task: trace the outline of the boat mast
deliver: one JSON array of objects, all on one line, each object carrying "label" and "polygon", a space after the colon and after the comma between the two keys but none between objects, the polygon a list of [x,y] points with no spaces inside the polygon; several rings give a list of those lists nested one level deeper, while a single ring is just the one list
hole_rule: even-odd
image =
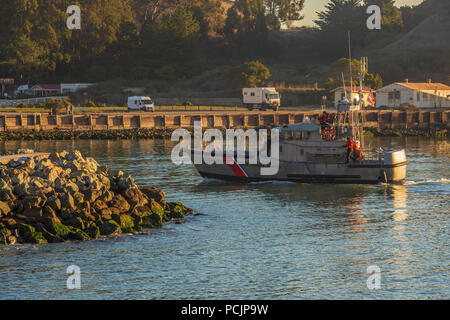
[{"label": "boat mast", "polygon": [[342,72],[343,90],[344,89],[345,96],[345,100],[349,101],[348,100],[347,91],[346,89],[345,82],[344,72]]},{"label": "boat mast", "polygon": [[351,44],[351,34],[349,30],[348,33],[348,39],[349,59],[350,81],[350,92],[349,107],[351,114],[351,120],[352,134],[352,138],[355,142],[356,138],[356,135],[354,119],[354,111],[352,110],[353,102],[353,91],[352,80],[353,82],[352,73],[352,63]]},{"label": "boat mast", "polygon": [[350,31],[348,31],[348,36],[349,54],[349,59],[350,77],[350,87],[351,91],[350,92],[350,100],[353,101],[352,98],[353,91],[352,90],[352,62],[351,45],[351,38]]},{"label": "boat mast", "polygon": [[[359,108],[360,112],[362,110],[363,98],[363,93],[362,95],[363,89],[363,82],[367,73],[367,57],[362,57],[361,60],[361,71],[360,76],[359,97]],[[360,137],[361,149],[363,148],[364,144],[364,124],[365,123],[361,122],[360,131]]]}]

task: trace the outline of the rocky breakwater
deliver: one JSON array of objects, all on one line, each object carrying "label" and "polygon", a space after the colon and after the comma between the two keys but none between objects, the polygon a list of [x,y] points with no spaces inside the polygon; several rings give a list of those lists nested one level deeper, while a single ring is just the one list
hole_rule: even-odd
[{"label": "rocky breakwater", "polygon": [[79,151],[63,152],[46,155],[30,156],[11,160],[0,165],[0,244],[31,243],[39,244],[60,242],[73,240],[84,241],[110,235],[125,233],[140,233],[145,228],[160,228],[165,221],[181,219],[194,212],[179,202],[165,202],[165,192],[155,187],[138,187],[133,178],[121,171],[113,171],[106,167],[100,165],[92,158],[84,158]]}]

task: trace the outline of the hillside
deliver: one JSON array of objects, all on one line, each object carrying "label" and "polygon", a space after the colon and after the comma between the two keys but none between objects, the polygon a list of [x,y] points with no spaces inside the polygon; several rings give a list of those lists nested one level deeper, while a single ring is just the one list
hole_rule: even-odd
[{"label": "hillside", "polygon": [[380,49],[373,50],[368,54],[371,59],[372,67],[381,73],[384,79],[392,81],[402,80],[408,78],[413,81],[424,81],[430,77],[437,81],[448,83],[450,74],[450,43],[448,40],[450,32],[450,19],[448,14],[436,13],[425,19],[414,28],[391,43]]},{"label": "hillside", "polygon": [[450,33],[450,19],[447,15],[441,14],[435,14],[427,18],[417,26],[401,38],[387,46],[382,50],[386,53],[398,53],[419,50],[427,50],[435,48],[438,49],[450,49],[450,41],[448,41]]}]

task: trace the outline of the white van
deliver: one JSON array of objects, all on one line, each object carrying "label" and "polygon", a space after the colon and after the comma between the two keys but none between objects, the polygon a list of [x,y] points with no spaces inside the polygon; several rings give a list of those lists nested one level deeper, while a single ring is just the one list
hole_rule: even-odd
[{"label": "white van", "polygon": [[128,98],[128,110],[131,111],[150,111],[154,112],[155,111],[155,107],[153,102],[150,97],[144,96],[133,96]]}]

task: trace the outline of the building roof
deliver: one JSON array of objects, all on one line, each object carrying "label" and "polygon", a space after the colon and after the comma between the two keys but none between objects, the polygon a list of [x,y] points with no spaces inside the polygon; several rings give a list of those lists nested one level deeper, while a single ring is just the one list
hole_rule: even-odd
[{"label": "building roof", "polygon": [[317,125],[310,122],[300,122],[302,123],[298,123],[292,124],[288,126],[281,127],[275,128],[281,131],[310,131],[310,132],[314,131],[318,131],[320,127]]},{"label": "building roof", "polygon": [[[363,92],[368,92],[373,91],[371,92],[376,92],[376,90],[374,90],[369,87],[363,86],[362,89]],[[346,91],[350,91],[351,89],[350,85],[345,87],[339,87],[333,90],[332,91],[332,92],[345,88]],[[359,86],[353,86],[353,92],[359,92]]]},{"label": "building roof", "polygon": [[417,90],[450,90],[450,86],[440,83],[420,83],[400,82],[396,82],[395,84],[406,87],[410,89]]},{"label": "building roof", "polygon": [[61,85],[49,84],[39,84],[32,87],[31,90],[61,90]]}]

